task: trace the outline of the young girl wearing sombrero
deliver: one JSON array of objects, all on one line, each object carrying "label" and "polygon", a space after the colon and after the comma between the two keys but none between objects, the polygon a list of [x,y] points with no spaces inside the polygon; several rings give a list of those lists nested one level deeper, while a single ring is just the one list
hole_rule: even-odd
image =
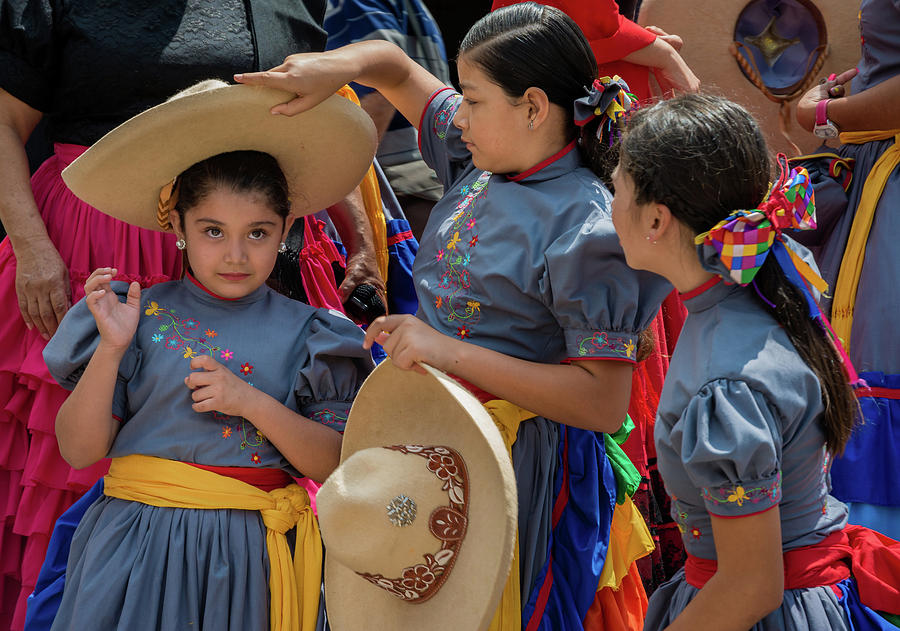
[{"label": "young girl wearing sombrero", "polygon": [[859,411],[851,385],[860,381],[812,293],[827,288],[807,262],[809,253],[787,236],[816,226],[812,181],[804,168],[790,171],[780,155],[776,183],[770,187],[770,161],[760,128],[744,108],[719,97],[688,94],[646,109],[633,116],[621,142],[620,160],[614,176],[613,220],[629,265],[666,276],[680,292],[689,313],[667,375],[654,431],[659,465],[688,554],[687,566],[651,595],[645,628],[652,631],[710,628],[725,631],[893,629],[900,613],[900,544],[866,528],[847,525],[847,507],[830,495],[830,462],[847,444]]},{"label": "young girl wearing sombrero", "polygon": [[[478,394],[494,415],[512,449],[519,493],[518,556],[494,628],[564,630],[600,627],[607,623],[587,615],[597,600],[617,589],[615,607],[632,605],[632,628],[640,626],[642,592],[627,578],[630,560],[613,572],[606,556],[617,487],[600,432],[616,432],[625,418],[640,332],[648,326],[671,287],[657,276],[628,270],[608,216],[611,196],[586,161],[596,156],[600,172],[615,119],[605,115],[610,101],[623,87],[596,82],[596,65],[588,43],[576,25],[558,9],[527,3],[495,11],[476,23],[463,42],[458,64],[463,94],[445,86],[385,41],[355,44],[320,55],[296,55],[268,73],[238,77],[239,81],[282,87],[300,95],[296,101],[273,109],[281,115],[302,111],[351,79],[376,88],[419,128],[423,156],[445,185],[445,195],[435,206],[425,228],[413,270],[419,301],[418,317],[389,316],[369,326],[367,343],[381,341],[397,366],[410,369],[420,361],[456,375]],[[379,589],[360,581],[358,589]]]},{"label": "young girl wearing sombrero", "polygon": [[284,93],[261,88],[202,84],[118,126],[71,165],[62,176],[78,196],[106,212],[136,225],[175,232],[189,269],[185,278],[141,291],[137,284],[112,283],[115,267],[97,269],[86,282],[86,297],[69,312],[44,353],[49,369],[60,383],[74,390],[56,418],[60,453],[77,468],[107,457],[113,458],[103,493],[87,510],[72,540],[61,604],[52,629],[315,629],[319,608],[321,548],[307,493],[290,478],[305,475],[321,482],[337,464],[343,426],[351,401],[372,363],[357,326],[341,316],[286,298],[265,285],[294,217],[328,206],[354,188],[369,166],[375,146],[373,127],[360,109],[337,95],[297,120],[254,114],[284,99]]}]

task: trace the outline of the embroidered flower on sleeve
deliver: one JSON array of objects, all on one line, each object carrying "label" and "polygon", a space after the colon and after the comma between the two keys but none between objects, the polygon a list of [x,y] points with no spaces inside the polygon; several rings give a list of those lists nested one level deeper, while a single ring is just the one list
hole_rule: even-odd
[{"label": "embroidered flower on sleeve", "polygon": [[145,310],[145,315],[158,315],[160,312],[159,304],[152,300],[147,306]]},{"label": "embroidered flower on sleeve", "polygon": [[192,358],[197,356],[197,353],[190,347],[186,347],[184,351],[183,357],[187,359]]},{"label": "embroidered flower on sleeve", "polygon": [[230,426],[224,426],[222,430],[222,438],[229,438],[232,434],[232,430]]},{"label": "embroidered flower on sleeve", "polygon": [[240,371],[243,375],[248,376],[253,373],[253,366],[249,362],[245,362],[240,366]]},{"label": "embroidered flower on sleeve", "polygon": [[711,489],[705,487],[701,489],[701,497],[716,504],[726,504],[733,503],[741,507],[745,502],[756,503],[765,500],[776,503],[781,497],[781,471],[779,471],[775,479],[770,484],[749,488],[745,488],[742,484],[731,487]]},{"label": "embroidered flower on sleeve", "polygon": [[309,416],[310,419],[325,425],[333,425],[339,423],[345,423],[349,417],[345,414],[341,414],[329,409],[324,409],[311,413]]},{"label": "embroidered flower on sleeve", "polygon": [[259,452],[253,452],[251,456],[250,457],[251,462],[255,464],[260,464],[261,462],[261,458],[258,453]]},{"label": "embroidered flower on sleeve", "polygon": [[154,343],[158,343],[162,341],[163,340],[163,336],[159,333],[154,333],[156,334],[152,335],[151,339]]},{"label": "embroidered flower on sleeve", "polygon": [[466,326],[464,325],[457,328],[457,332],[456,334],[461,340],[465,339],[471,335],[471,330]]},{"label": "embroidered flower on sleeve", "polygon": [[177,350],[181,348],[183,344],[183,342],[179,337],[175,336],[171,336],[165,339],[165,348],[172,350]]},{"label": "embroidered flower on sleeve", "polygon": [[701,530],[697,527],[693,527],[691,530],[691,534],[694,539],[694,540],[698,540],[701,538],[702,534]]},{"label": "embroidered flower on sleeve", "polygon": [[454,250],[457,244],[460,240],[459,231],[456,231],[448,242],[447,247],[448,250]]},{"label": "embroidered flower on sleeve", "polygon": [[228,349],[226,349],[221,352],[220,356],[223,360],[227,361],[231,359],[233,356],[233,352]]},{"label": "embroidered flower on sleeve", "polygon": [[478,242],[478,235],[474,235],[468,242],[469,247],[475,247]]},{"label": "embroidered flower on sleeve", "polygon": [[217,336],[217,332],[211,329],[207,328],[204,332],[207,338],[213,338]]}]

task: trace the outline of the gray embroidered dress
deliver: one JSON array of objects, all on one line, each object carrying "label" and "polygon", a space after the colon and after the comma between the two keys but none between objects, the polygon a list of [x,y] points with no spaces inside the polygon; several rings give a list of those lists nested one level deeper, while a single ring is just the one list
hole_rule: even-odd
[{"label": "gray embroidered dress", "polygon": [[[689,313],[672,358],[659,405],[655,434],[659,470],[672,500],[672,516],[679,526],[687,553],[707,560],[716,558],[709,516],[742,517],[779,506],[784,551],[817,543],[846,524],[847,507],[829,494],[829,464],[819,420],[824,411],[818,379],[796,352],[783,329],[760,305],[751,289],[725,284],[719,277],[682,297]],[[753,631],[849,629],[834,592],[828,587],[785,590],[783,605],[754,626]],[[666,628],[700,590],[685,581],[683,568],[651,596],[644,629],[652,631]]]},{"label": "gray embroidered dress", "polygon": [[[264,286],[244,298],[227,300],[215,297],[190,277],[142,290],[140,321],[134,339],[120,365],[112,412],[123,423],[108,456],[112,457],[140,454],[203,465],[281,470],[299,475],[278,451],[249,421],[216,413],[194,413],[190,391],[184,384],[193,355],[210,355],[241,378],[302,415],[342,431],[352,399],[371,366],[370,354],[361,348],[362,332],[347,318],[288,299]],[[264,527],[257,511],[161,508],[103,496],[88,509],[73,538],[62,601],[52,629],[265,629],[269,627],[268,566]],[[100,339],[93,319],[83,299],[69,311],[44,353],[50,372],[64,387],[73,388]],[[126,283],[113,283],[121,297],[127,289]]]},{"label": "gray embroidered dress", "polygon": [[[639,332],[648,326],[671,287],[661,277],[628,269],[609,215],[611,195],[593,173],[582,165],[580,154],[574,143],[534,168],[512,177],[478,170],[452,121],[462,97],[450,88],[437,92],[423,111],[419,135],[423,157],[444,185],[445,195],[434,207],[423,233],[413,270],[419,304],[417,316],[444,334],[521,359],[553,364],[571,360],[634,360]],[[557,424],[539,417],[522,424],[512,451],[519,489],[520,572],[524,605],[535,576],[545,561],[559,437]]]}]

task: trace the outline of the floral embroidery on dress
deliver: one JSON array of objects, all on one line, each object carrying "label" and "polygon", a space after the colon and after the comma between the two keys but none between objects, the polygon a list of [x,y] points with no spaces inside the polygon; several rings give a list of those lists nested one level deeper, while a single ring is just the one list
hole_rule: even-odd
[{"label": "floral embroidery on dress", "polygon": [[435,112],[432,123],[432,129],[435,136],[441,141],[445,140],[452,117],[458,107],[458,105],[463,96],[457,93],[446,98],[439,109]]},{"label": "floral embroidery on dress", "polygon": [[[163,346],[167,349],[181,352],[184,359],[191,359],[205,353],[214,358],[218,352],[220,359],[227,361],[233,359],[233,351],[210,344],[209,340],[218,336],[218,332],[208,327],[203,332],[204,337],[196,335],[200,328],[200,322],[193,318],[179,318],[175,310],[160,306],[156,301],[150,301],[145,307],[144,315],[154,317],[161,322],[158,327],[158,331],[150,337],[153,342],[158,343],[164,339]],[[222,439],[228,439],[236,434],[241,437],[239,448],[243,451],[248,448],[261,446],[269,440],[247,420],[241,417],[234,417],[214,411],[210,413],[215,420],[224,422],[221,426],[220,434]],[[253,373],[254,367],[250,362],[243,362],[238,376],[248,377]],[[253,452],[249,457],[250,462],[257,465],[263,462],[258,452]],[[248,385],[253,386],[253,383],[248,381]]]},{"label": "floral embroidery on dress", "polygon": [[472,250],[478,242],[478,236],[474,232],[476,225],[474,214],[478,199],[485,193],[491,174],[484,170],[475,181],[460,188],[462,199],[458,204],[447,232],[449,236],[444,248],[439,250],[435,258],[443,264],[437,287],[445,293],[436,297],[434,303],[437,311],[446,311],[447,323],[457,323],[456,334],[460,339],[465,339],[471,335],[473,328],[478,324],[481,314],[480,301],[474,300],[468,292],[471,288],[469,267],[472,259]]},{"label": "floral embroidery on dress", "polygon": [[610,340],[608,332],[595,332],[589,336],[580,336],[577,340],[579,356],[593,356],[601,351],[605,350],[628,359],[635,359],[635,354],[636,346],[633,340],[629,338],[624,341],[615,339]]},{"label": "floral embroidery on dress", "polygon": [[330,409],[324,409],[311,413],[309,416],[310,419],[326,425],[334,425],[340,423],[346,423],[348,417],[346,414],[342,415]]},{"label": "floral embroidery on dress", "polygon": [[[743,506],[744,502],[755,503],[765,500],[776,502],[781,498],[781,474],[780,470],[771,484],[748,488],[741,485],[714,489],[712,493],[708,487],[701,488],[701,497],[716,504],[735,503],[739,506]],[[719,496],[713,496],[713,492]]]},{"label": "floral embroidery on dress", "polygon": [[180,350],[185,347],[184,358],[189,359],[203,352],[211,356],[221,349],[217,346],[210,346],[205,338],[194,336],[193,332],[199,328],[199,322],[193,318],[182,319],[178,317],[175,310],[162,307],[154,301],[150,301],[146,306],[144,313],[148,316],[155,316],[161,323],[158,327],[158,331],[151,338],[154,342],[158,342],[157,335],[161,337],[166,335],[164,346],[170,350]]}]

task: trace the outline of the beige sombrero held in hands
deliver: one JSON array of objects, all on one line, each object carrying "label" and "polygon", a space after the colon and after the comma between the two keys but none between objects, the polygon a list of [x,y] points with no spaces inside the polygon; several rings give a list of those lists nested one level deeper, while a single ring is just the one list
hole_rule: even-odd
[{"label": "beige sombrero held in hands", "polygon": [[514,473],[502,437],[482,405],[463,387],[443,373],[425,365],[427,374],[399,370],[386,358],[367,379],[352,405],[343,440],[340,466],[326,481],[317,494],[318,517],[325,546],[325,590],[329,624],[334,631],[381,629],[478,630],[488,628],[500,600],[512,560],[517,518],[517,499]]},{"label": "beige sombrero held in hands", "polygon": [[211,79],[194,86],[128,120],[105,135],[63,171],[62,178],[76,196],[103,212],[137,226],[157,230],[166,229],[156,219],[161,190],[193,164],[218,154],[238,150],[253,150],[268,153],[276,159],[286,177],[291,195],[292,213],[298,216],[314,213],[339,201],[357,186],[372,163],[377,142],[375,128],[370,118],[359,106],[336,94],[306,112],[293,116],[270,114],[271,107],[297,96],[277,89],[229,84]]}]

